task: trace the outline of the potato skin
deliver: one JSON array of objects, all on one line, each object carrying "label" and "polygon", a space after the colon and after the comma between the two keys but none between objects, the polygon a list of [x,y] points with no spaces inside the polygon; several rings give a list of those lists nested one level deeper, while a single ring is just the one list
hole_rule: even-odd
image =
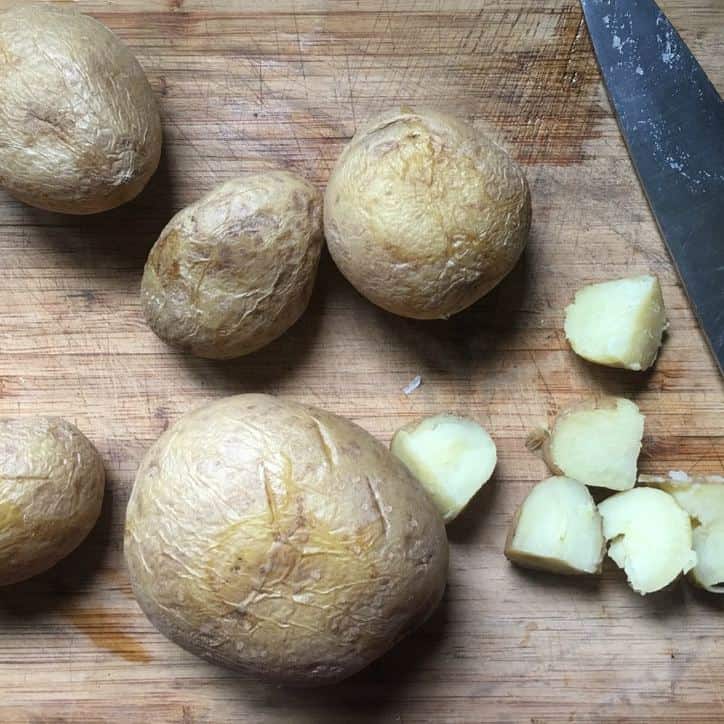
[{"label": "potato skin", "polygon": [[90,214],[107,210],[131,200],[143,189],[159,163],[162,140],[161,123],[155,98],[140,64],[124,44],[107,28],[90,17],[46,4],[16,6],[0,15],[0,80],[3,101],[0,105],[0,185],[18,200],[43,209],[72,214]]},{"label": "potato skin", "polygon": [[134,592],[141,607],[155,626],[179,645],[208,660],[289,685],[312,686],[336,682],[362,669],[429,616],[443,595],[449,553],[443,521],[422,488],[382,444],[352,422],[333,414],[264,395],[250,394],[221,399],[192,411],[167,430],[149,450],[139,469],[128,506],[125,535],[125,555]]},{"label": "potato skin", "polygon": [[531,218],[529,187],[522,169],[505,151],[468,124],[447,114],[431,111],[401,111],[386,112],[359,129],[338,160],[326,189],[324,224],[328,248],[340,270],[359,292],[381,308],[402,316],[423,319],[446,318],[468,307],[497,285],[512,269],[526,245]]},{"label": "potato skin", "polygon": [[79,545],[94,526],[100,513],[104,489],[105,475],[101,458],[92,444],[76,427],[61,418],[42,417],[0,419],[0,586],[22,581],[50,568]]},{"label": "potato skin", "polygon": [[146,320],[156,334],[167,343],[206,358],[225,359],[244,355],[263,347],[286,331],[304,312],[311,296],[322,246],[322,194],[299,175],[279,170],[264,173],[248,174],[220,185],[173,217],[151,250],[144,271],[141,293],[142,304]]}]

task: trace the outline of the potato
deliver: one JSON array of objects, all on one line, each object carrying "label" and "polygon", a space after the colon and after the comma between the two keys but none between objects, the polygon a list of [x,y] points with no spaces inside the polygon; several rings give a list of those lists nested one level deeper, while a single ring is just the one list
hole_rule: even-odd
[{"label": "potato", "polygon": [[92,444],[75,426],[60,418],[44,417],[0,418],[0,586],[22,581],[50,568],[76,548],[93,528],[100,513],[104,489],[105,475],[102,461]]},{"label": "potato", "polygon": [[550,434],[544,433],[543,454],[551,472],[578,480],[588,485],[617,490],[631,489],[636,483],[637,462],[643,434],[644,418],[635,404],[627,399],[611,397],[599,397],[584,400],[561,411],[557,416]]},{"label": "potato", "polygon": [[0,106],[0,186],[22,202],[44,209],[73,214],[88,214],[105,211],[131,200],[143,189],[159,163],[162,139],[160,117],[152,91],[138,61],[113,33],[91,17],[47,4],[16,5],[0,15],[0,76],[2,80],[2,102]]},{"label": "potato", "polygon": [[439,414],[405,426],[395,433],[390,446],[391,452],[401,461],[423,486],[434,502],[446,523],[453,521],[483,485],[490,479],[497,462],[496,446],[487,432],[474,421],[448,414]]},{"label": "potato", "polygon": [[446,318],[466,308],[491,290],[511,271],[526,245],[531,219],[530,191],[522,168],[501,148],[467,123],[440,112],[402,110],[384,113],[360,128],[343,152],[334,169],[325,194],[324,230],[329,250],[340,270],[362,295],[384,309],[402,316],[423,319]]},{"label": "potato", "polygon": [[286,171],[248,174],[220,185],[173,217],[151,250],[144,271],[141,293],[144,314],[153,331],[167,343],[205,358],[224,359],[244,355],[263,347],[286,331],[304,312],[311,296],[322,245],[321,194],[301,177]]},{"label": "potato", "polygon": [[598,505],[603,521],[604,537],[610,542],[608,553],[620,568],[625,570],[630,586],[641,595],[657,591],[667,586],[696,565],[698,557],[692,547],[692,530],[688,514],[665,492],[652,488],[636,488],[611,496]]},{"label": "potato", "polygon": [[583,358],[599,364],[636,370],[646,370],[655,362],[667,322],[661,287],[656,276],[646,275],[594,284],[582,288],[576,293],[574,302],[565,309],[565,333],[574,351]]},{"label": "potato", "polygon": [[125,555],[135,596],[152,622],[170,639],[207,660],[291,685],[319,685],[343,679],[368,665],[429,616],[442,597],[446,579],[448,550],[443,520],[422,488],[386,448],[358,426],[336,415],[264,395],[250,394],[217,400],[191,412],[166,431],[148,452],[140,466],[128,506],[125,534]]},{"label": "potato", "polygon": [[579,482],[565,477],[551,477],[537,484],[530,492],[517,511],[511,524],[505,546],[505,554],[508,559],[524,567],[565,574],[594,574],[600,572],[605,549],[601,518],[594,501],[586,486]]},{"label": "potato", "polygon": [[668,477],[645,475],[639,476],[639,482],[656,486],[668,492],[689,515],[693,524],[693,546],[697,556],[697,565],[689,572],[689,579],[695,584],[712,593],[724,593],[724,477],[715,475],[698,477],[691,477],[684,473],[670,472]]}]

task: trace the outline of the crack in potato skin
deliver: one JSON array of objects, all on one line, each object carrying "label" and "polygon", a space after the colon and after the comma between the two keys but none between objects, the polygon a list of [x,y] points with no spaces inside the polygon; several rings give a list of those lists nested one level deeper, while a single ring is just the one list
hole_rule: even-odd
[{"label": "crack in potato skin", "polygon": [[224,359],[240,356],[261,348],[286,331],[303,313],[310,300],[322,247],[322,197],[319,191],[298,175],[283,170],[245,175],[220,185],[172,218],[151,250],[144,271],[141,292],[142,304],[147,321],[155,333],[166,342],[202,357]]},{"label": "crack in potato skin", "polygon": [[325,195],[324,228],[330,253],[344,275],[363,295],[382,308],[402,316],[424,319],[448,317],[469,306],[491,290],[514,267],[526,244],[531,218],[530,192],[523,171],[504,150],[469,125],[453,117],[433,111],[396,111],[383,114],[362,127],[344,150],[333,171]]},{"label": "crack in potato skin", "polygon": [[70,214],[89,214],[105,211],[131,200],[143,189],[159,164],[162,141],[161,123],[156,100],[140,64],[124,44],[107,27],[87,16],[51,5],[20,5],[0,14],[0,80],[3,90],[3,101],[0,105],[0,185],[16,198],[38,208]]},{"label": "crack in potato skin", "polygon": [[94,526],[101,509],[105,478],[103,464],[95,448],[76,427],[58,417],[0,418],[0,586],[27,579],[51,567],[78,546]]},{"label": "crack in potato skin", "polygon": [[447,570],[447,543],[443,521],[420,486],[377,440],[350,422],[335,415],[263,395],[243,395],[214,402],[190,413],[160,437],[142,461],[129,503],[125,535],[125,552],[135,595],[152,622],[172,640],[204,658],[288,684],[315,685],[340,680],[363,668],[430,615],[443,594]]}]

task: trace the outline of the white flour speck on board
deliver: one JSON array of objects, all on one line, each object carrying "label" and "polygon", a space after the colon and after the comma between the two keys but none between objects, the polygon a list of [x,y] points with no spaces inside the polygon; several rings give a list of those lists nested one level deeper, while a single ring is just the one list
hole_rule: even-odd
[{"label": "white flour speck on board", "polygon": [[643,69],[639,64],[635,69],[636,74],[640,75],[644,75],[644,73]]},{"label": "white flour speck on board", "polygon": [[621,49],[622,45],[620,37],[614,33],[612,41],[612,47],[615,49]]},{"label": "white flour speck on board", "polygon": [[416,375],[402,390],[405,395],[410,395],[414,392],[420,387],[422,383],[422,379],[420,375]]}]

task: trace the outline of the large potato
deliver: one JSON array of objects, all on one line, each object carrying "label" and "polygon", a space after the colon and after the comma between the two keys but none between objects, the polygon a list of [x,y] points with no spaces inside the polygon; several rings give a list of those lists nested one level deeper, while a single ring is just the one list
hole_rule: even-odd
[{"label": "large potato", "polygon": [[443,595],[447,570],[448,550],[443,520],[421,487],[381,443],[353,423],[329,413],[260,394],[230,397],[203,406],[182,418],[159,438],[142,461],[128,505],[125,535],[125,554],[135,595],[151,621],[173,641],[206,659],[288,684],[313,685],[335,682],[362,669],[429,616]]},{"label": "large potato", "polygon": [[40,208],[72,214],[90,214],[115,207],[138,195],[158,166],[161,147],[161,123],[153,93],[137,60],[113,33],[92,18],[56,6],[20,4],[0,15],[0,185],[21,201]]},{"label": "large potato", "polygon": [[319,191],[298,175],[283,170],[245,175],[220,185],[173,217],[150,252],[142,280],[142,303],[147,322],[163,341],[203,357],[223,359],[240,356],[257,350],[282,334],[301,316],[309,302],[317,270],[322,243],[322,197]]},{"label": "large potato", "polygon": [[77,547],[93,527],[100,513],[104,489],[105,476],[102,461],[90,441],[73,425],[60,418],[31,417],[0,419],[0,585],[18,582],[48,569]]},{"label": "large potato", "polygon": [[440,112],[386,112],[359,130],[343,152],[332,173],[325,195],[324,227],[329,250],[340,270],[362,295],[384,309],[403,316],[423,319],[448,317],[471,305],[494,287],[512,269],[526,245],[531,216],[529,188],[523,171],[504,150],[466,123]]}]

